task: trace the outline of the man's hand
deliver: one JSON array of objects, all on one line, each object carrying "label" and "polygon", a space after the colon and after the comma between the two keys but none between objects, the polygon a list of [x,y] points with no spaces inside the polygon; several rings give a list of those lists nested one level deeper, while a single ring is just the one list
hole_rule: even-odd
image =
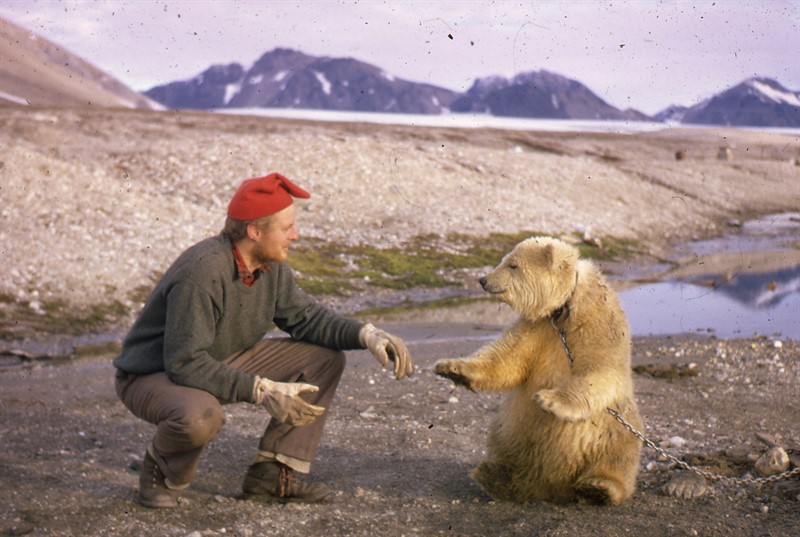
[{"label": "man's hand", "polygon": [[254,389],[254,402],[264,406],[271,415],[280,422],[295,426],[300,426],[312,423],[316,418],[325,412],[325,408],[311,404],[300,397],[301,393],[314,393],[320,389],[316,386],[304,383],[291,383],[275,382],[265,378],[257,377]]},{"label": "man's hand", "polygon": [[359,336],[361,344],[368,349],[372,353],[382,366],[386,366],[390,360],[394,362],[394,375],[396,379],[401,379],[412,374],[414,369],[413,363],[409,352],[405,344],[399,337],[393,336],[383,331],[368,323],[362,327]]}]

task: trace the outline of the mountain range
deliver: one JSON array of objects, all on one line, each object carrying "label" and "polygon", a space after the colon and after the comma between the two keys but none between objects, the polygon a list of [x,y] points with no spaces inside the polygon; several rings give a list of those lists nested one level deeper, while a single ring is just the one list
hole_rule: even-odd
[{"label": "mountain range", "polygon": [[69,106],[93,105],[115,107],[160,109],[289,108],[411,114],[477,113],[508,117],[593,120],[665,121],[689,124],[800,128],[800,92],[793,92],[768,78],[750,78],[692,107],[672,106],[651,117],[632,109],[620,110],[608,104],[580,82],[545,70],[521,73],[511,78],[497,77],[478,78],[466,93],[395,77],[376,66],[350,58],[314,57],[292,49],[279,48],[266,52],[249,69],[237,63],[211,66],[197,76],[156,86],[142,93],[137,93],[91,64],[33,33],[0,18],[0,105]]}]

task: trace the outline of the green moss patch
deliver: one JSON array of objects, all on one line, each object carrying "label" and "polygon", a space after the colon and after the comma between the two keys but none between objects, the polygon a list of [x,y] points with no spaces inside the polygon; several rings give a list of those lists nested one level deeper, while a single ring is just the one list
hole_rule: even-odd
[{"label": "green moss patch", "polygon": [[[532,230],[509,234],[495,233],[480,237],[458,234],[443,237],[433,234],[417,236],[398,246],[380,248],[370,245],[349,246],[316,239],[308,239],[297,244],[290,255],[290,262],[297,274],[297,283],[307,292],[316,296],[351,296],[355,293],[369,292],[369,287],[400,290],[462,286],[465,279],[474,277],[474,271],[495,266],[515,245],[527,238],[544,234]],[[118,300],[79,309],[60,301],[43,302],[40,311],[34,312],[24,304],[16,303],[15,297],[5,293],[0,295],[0,301],[8,306],[0,311],[0,339],[14,339],[28,333],[49,333],[76,334],[97,332],[130,315],[129,307]],[[617,260],[626,258],[641,250],[635,241],[603,236],[603,249],[587,245],[578,245],[582,257],[600,260]],[[146,300],[160,274],[128,293],[130,303],[138,304]],[[460,299],[448,298],[428,303],[427,307],[440,307],[457,303]]]}]

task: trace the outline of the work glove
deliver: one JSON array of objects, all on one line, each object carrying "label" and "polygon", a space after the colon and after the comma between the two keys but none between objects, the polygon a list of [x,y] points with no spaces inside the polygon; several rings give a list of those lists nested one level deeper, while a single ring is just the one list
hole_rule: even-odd
[{"label": "work glove", "polygon": [[362,346],[368,348],[382,366],[386,366],[390,360],[394,362],[394,375],[396,379],[401,379],[412,374],[414,367],[410,354],[405,344],[399,337],[393,336],[383,331],[368,323],[362,327],[359,334],[359,338]]},{"label": "work glove", "polygon": [[325,412],[325,408],[311,404],[300,397],[301,393],[313,393],[319,391],[318,387],[310,384],[297,382],[293,383],[275,382],[265,378],[256,377],[253,399],[256,404],[263,405],[272,416],[277,420],[292,426],[300,426],[309,424]]}]

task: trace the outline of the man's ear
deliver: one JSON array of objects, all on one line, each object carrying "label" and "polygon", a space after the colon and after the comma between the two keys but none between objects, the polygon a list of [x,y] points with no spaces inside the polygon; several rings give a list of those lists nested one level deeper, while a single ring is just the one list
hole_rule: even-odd
[{"label": "man's ear", "polygon": [[253,223],[249,223],[247,226],[247,237],[255,242],[259,238],[261,233],[261,229],[257,225]]}]

